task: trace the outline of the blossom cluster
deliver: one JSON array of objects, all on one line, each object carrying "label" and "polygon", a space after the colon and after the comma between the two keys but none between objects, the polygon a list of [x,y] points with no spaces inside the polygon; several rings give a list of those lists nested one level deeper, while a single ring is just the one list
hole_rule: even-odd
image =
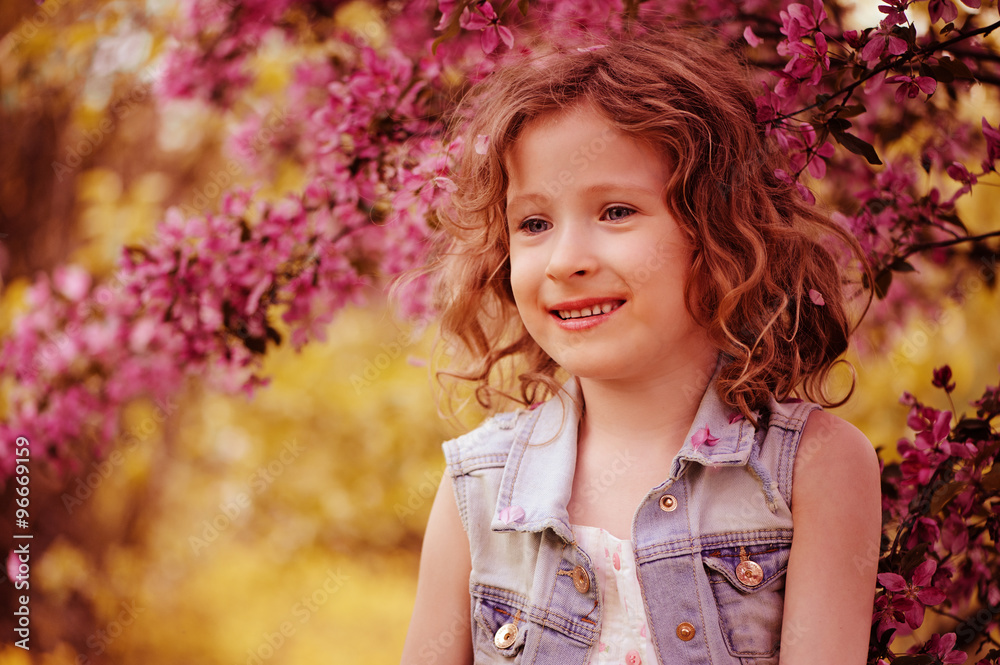
[{"label": "blossom cluster", "polygon": [[[1000,533],[1000,437],[994,425],[1000,414],[997,386],[989,386],[980,399],[972,402],[976,414],[955,418],[952,410],[940,410],[923,404],[908,392],[899,401],[909,408],[907,424],[915,433],[912,439],[902,438],[897,445],[900,461],[883,466],[883,510],[887,523],[879,569],[871,646],[871,663],[890,658],[892,639],[921,627],[928,612],[947,618],[952,626],[949,633],[935,635],[909,652],[926,656],[925,663],[966,663],[965,649],[996,643],[991,635],[1000,625],[1000,580],[995,573],[1000,565],[996,546]],[[946,393],[949,402],[956,385],[948,365],[935,370],[932,384]],[[996,654],[979,662],[997,663]]]},{"label": "blossom cluster", "polygon": [[[276,318],[282,317],[294,348],[324,338],[324,329],[342,307],[362,301],[368,288],[424,265],[435,243],[438,218],[447,213],[455,186],[448,173],[460,143],[443,141],[455,99],[505,58],[527,57],[544,40],[587,50],[626,30],[638,31],[666,20],[712,27],[758,67],[761,85],[755,111],[763,129],[790,159],[778,177],[795,184],[806,199],[823,192],[839,213],[833,216],[857,237],[874,268],[873,288],[885,307],[877,325],[917,309],[939,306],[940,293],[925,292],[897,276],[914,271],[920,261],[956,268],[992,251],[987,243],[999,230],[972,237],[955,209],[958,202],[995,173],[1000,153],[1000,116],[979,117],[970,124],[958,110],[972,86],[1000,86],[999,55],[985,37],[1000,24],[979,0],[882,0],[880,23],[861,30],[844,24],[845,6],[838,1],[735,0],[545,0],[497,3],[484,0],[415,0],[405,3],[370,3],[378,10],[370,25],[350,28],[327,19],[341,3],[312,0],[186,0],[181,4],[158,93],[160,98],[188,97],[231,111],[254,80],[252,57],[266,39],[300,40],[329,47],[299,63],[285,93],[281,124],[260,147],[267,110],[248,116],[226,143],[250,171],[263,175],[282,158],[300,164],[307,184],[300,191],[268,204],[248,190],[231,190],[217,213],[168,213],[149,242],[124,249],[116,275],[100,284],[78,267],[60,267],[31,286],[27,310],[0,345],[0,374],[9,377],[0,441],[30,433],[54,464],[71,468],[74,458],[102,454],[115,443],[122,406],[139,396],[161,397],[180,389],[186,376],[197,376],[224,390],[250,392],[267,382],[259,373],[261,357],[284,340]],[[871,663],[893,660],[892,640],[922,627],[927,611],[958,619],[954,629],[915,646],[908,662],[957,663],[968,646],[990,642],[1000,608],[996,551],[1000,467],[996,467],[998,390],[991,386],[976,404],[976,417],[959,417],[904,397],[915,437],[898,442],[901,462],[885,465],[884,509],[888,521],[873,626]],[[401,297],[408,315],[422,317],[430,307],[427,278],[410,280]],[[0,447],[0,479],[10,474],[11,450]],[[954,384],[943,367],[934,382],[950,396]],[[713,445],[707,431],[698,445]],[[926,11],[929,26],[914,19]],[[997,664],[1000,651],[983,661]]]}]

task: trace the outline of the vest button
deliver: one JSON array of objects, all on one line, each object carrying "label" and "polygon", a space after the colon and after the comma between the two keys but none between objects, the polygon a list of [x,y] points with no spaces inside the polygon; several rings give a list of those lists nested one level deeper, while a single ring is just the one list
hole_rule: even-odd
[{"label": "vest button", "polygon": [[677,501],[675,497],[669,494],[666,494],[660,497],[659,504],[661,509],[665,512],[670,512],[674,511],[677,507]]},{"label": "vest button", "polygon": [[517,625],[510,623],[502,625],[495,635],[494,642],[495,646],[499,649],[507,649],[513,644],[516,639],[518,632]]},{"label": "vest button", "polygon": [[763,571],[760,565],[753,561],[749,560],[744,560],[739,563],[736,568],[736,575],[740,582],[751,587],[759,585],[763,580]]},{"label": "vest button", "polygon": [[690,641],[695,635],[695,629],[693,625],[687,622],[682,622],[677,626],[676,633],[679,638],[684,641]]},{"label": "vest button", "polygon": [[626,655],[625,660],[626,665],[641,665],[642,661],[640,655],[638,651],[633,649],[629,651]]},{"label": "vest button", "polygon": [[586,594],[590,589],[590,578],[586,570],[582,566],[578,565],[572,570],[572,577],[574,585],[577,591],[582,594]]}]

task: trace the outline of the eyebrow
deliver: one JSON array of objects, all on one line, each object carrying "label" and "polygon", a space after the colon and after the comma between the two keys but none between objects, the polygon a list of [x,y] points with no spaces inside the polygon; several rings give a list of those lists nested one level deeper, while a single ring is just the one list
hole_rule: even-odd
[{"label": "eyebrow", "polygon": [[[586,195],[592,195],[610,192],[621,192],[629,194],[635,194],[658,197],[661,193],[648,188],[625,183],[612,183],[608,184],[600,183],[584,187],[581,192]],[[549,195],[539,192],[527,192],[513,197],[506,205],[507,209],[526,202],[535,202],[541,204],[547,203],[551,199]]]}]

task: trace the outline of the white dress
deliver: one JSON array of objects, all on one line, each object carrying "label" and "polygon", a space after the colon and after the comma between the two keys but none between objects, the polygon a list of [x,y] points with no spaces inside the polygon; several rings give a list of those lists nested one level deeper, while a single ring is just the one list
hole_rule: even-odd
[{"label": "white dress", "polygon": [[591,558],[597,580],[597,587],[603,603],[603,618],[598,647],[592,654],[589,665],[657,665],[654,648],[649,636],[646,616],[640,589],[631,541],[618,539],[602,528],[588,526],[572,525],[572,529],[579,545]]}]

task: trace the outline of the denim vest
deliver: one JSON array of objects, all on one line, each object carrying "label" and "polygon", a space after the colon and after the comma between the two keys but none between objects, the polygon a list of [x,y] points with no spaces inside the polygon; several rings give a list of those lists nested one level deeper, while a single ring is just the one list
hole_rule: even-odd
[{"label": "denim vest", "polygon": [[[632,541],[651,639],[661,665],[777,663],[786,571],[792,538],[791,499],[792,466],[804,423],[816,404],[798,401],[778,403],[772,398],[767,413],[755,414],[764,427],[758,430],[722,402],[715,389],[721,358],[680,451],[673,459],[668,479],[648,492],[633,516]],[[598,640],[603,612],[590,557],[576,543],[567,517],[575,466],[579,413],[571,398],[579,396],[578,382],[571,378],[560,395],[531,410],[499,414],[465,436],[443,443],[448,472],[453,479],[457,506],[470,541],[472,569],[470,578],[472,643],[475,663],[524,663],[552,665],[586,665]]]}]

